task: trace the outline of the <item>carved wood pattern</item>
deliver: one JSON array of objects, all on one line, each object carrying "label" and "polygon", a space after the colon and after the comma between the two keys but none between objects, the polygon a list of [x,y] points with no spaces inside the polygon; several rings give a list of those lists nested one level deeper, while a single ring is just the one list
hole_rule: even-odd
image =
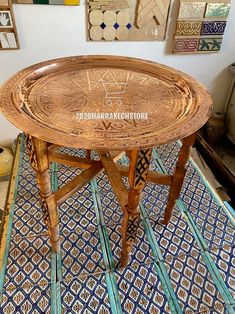
[{"label": "carved wood pattern", "polygon": [[141,198],[141,194],[144,187],[147,181],[148,172],[152,153],[152,149],[148,149],[144,150],[133,151],[129,152],[130,165],[129,170],[129,178],[130,190],[128,196],[128,203],[124,212],[124,216],[122,230],[122,238],[123,244],[121,258],[121,264],[123,267],[127,265],[128,260],[128,256],[132,249],[133,244],[135,240],[140,220],[139,203]]},{"label": "carved wood pattern", "polygon": [[[171,68],[152,62],[132,58],[105,56],[93,56],[89,57],[72,57],[48,61],[28,68],[19,72],[6,82],[0,90],[0,104],[3,114],[18,128],[29,134],[49,142],[63,146],[82,147],[88,149],[126,150],[151,147],[185,137],[199,129],[209,118],[211,111],[211,98],[203,86],[190,77]],[[148,120],[76,120],[76,112],[131,112],[148,113]]]},{"label": "carved wood pattern", "polygon": [[58,252],[60,247],[59,230],[59,221],[56,204],[53,195],[51,187],[50,175],[49,170],[49,163],[48,152],[47,148],[49,144],[29,134],[25,134],[25,138],[26,144],[28,151],[29,160],[33,169],[36,171],[36,178],[40,193],[40,196],[43,212],[44,221],[48,229],[49,234],[53,252]]},{"label": "carved wood pattern", "polygon": [[41,201],[43,210],[43,214],[44,222],[47,227],[50,227],[51,225],[50,217],[49,214],[49,210],[48,205],[45,199],[41,196]]},{"label": "carved wood pattern", "polygon": [[34,170],[38,170],[37,160],[36,158],[35,149],[32,136],[28,134],[25,133],[25,141],[28,152],[29,160],[31,165]]},{"label": "carved wood pattern", "polygon": [[136,237],[137,231],[139,226],[140,216],[133,215],[129,215],[128,220],[127,230],[126,241],[130,242],[134,242]]},{"label": "carved wood pattern", "polygon": [[135,189],[142,188],[145,186],[147,178],[149,167],[151,159],[152,149],[147,149],[145,150],[140,150],[138,156],[135,169],[135,180],[134,187]]}]

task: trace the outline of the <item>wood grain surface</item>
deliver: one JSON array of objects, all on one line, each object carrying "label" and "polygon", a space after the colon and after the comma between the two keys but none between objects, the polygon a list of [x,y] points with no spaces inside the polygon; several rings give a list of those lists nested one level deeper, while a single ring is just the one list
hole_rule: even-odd
[{"label": "wood grain surface", "polygon": [[[40,63],[27,68],[12,76],[2,87],[0,91],[0,106],[5,117],[17,127],[27,133],[45,141],[63,146],[80,147],[88,149],[107,150],[121,150],[138,149],[155,146],[188,136],[198,130],[209,118],[212,107],[211,97],[203,86],[191,77],[172,68],[152,62],[133,58],[108,56],[80,56],[63,58]],[[82,120],[77,118],[77,113],[129,113],[148,113],[148,119],[137,120],[125,120],[100,119]]]}]

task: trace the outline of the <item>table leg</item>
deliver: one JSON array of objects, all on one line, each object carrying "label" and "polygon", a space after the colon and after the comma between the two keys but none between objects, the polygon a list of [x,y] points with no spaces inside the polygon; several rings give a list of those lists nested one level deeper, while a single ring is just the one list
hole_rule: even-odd
[{"label": "table leg", "polygon": [[48,197],[52,194],[51,184],[49,170],[49,161],[47,151],[47,143],[30,135],[25,134],[26,141],[26,145],[28,150],[29,159],[32,167],[36,172],[36,176],[37,182],[40,192],[41,199],[44,213],[44,220],[48,228],[53,253],[54,252],[59,252],[60,248],[59,229],[59,219],[57,211],[57,207],[55,202],[53,198],[50,198],[50,201],[48,201]]},{"label": "table leg", "polygon": [[128,262],[129,253],[131,252],[133,244],[134,243],[139,225],[140,216],[139,205],[140,200],[142,191],[145,186],[151,158],[152,149],[142,149],[144,150],[132,151],[128,153],[130,161],[129,173],[128,177],[130,186],[130,190],[128,196],[128,203],[124,211],[124,215],[122,229],[122,244],[121,263],[121,267],[125,267]]},{"label": "table leg", "polygon": [[187,169],[186,168],[186,164],[190,156],[191,152],[192,145],[194,144],[196,136],[196,133],[187,137],[182,140],[182,146],[179,153],[178,159],[174,173],[172,183],[170,188],[168,201],[164,215],[164,217],[163,224],[167,224],[170,220],[176,201],[179,197],[182,186]]},{"label": "table leg", "polygon": [[87,148],[86,153],[86,158],[91,159],[91,150],[88,150]]}]

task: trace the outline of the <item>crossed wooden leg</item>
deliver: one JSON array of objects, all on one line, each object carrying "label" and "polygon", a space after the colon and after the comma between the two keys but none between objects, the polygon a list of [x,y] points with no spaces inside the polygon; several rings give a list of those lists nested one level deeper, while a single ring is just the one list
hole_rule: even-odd
[{"label": "crossed wooden leg", "polygon": [[128,155],[130,159],[130,163],[129,172],[128,178],[130,186],[130,190],[128,194],[128,204],[124,210],[124,214],[122,230],[122,243],[121,264],[122,268],[126,266],[128,262],[128,258],[129,254],[132,250],[133,243],[134,243],[139,225],[140,217],[139,205],[142,191],[145,186],[147,179],[148,172],[152,153],[152,149],[142,149],[144,150],[133,151],[129,152]]},{"label": "crossed wooden leg", "polygon": [[36,172],[36,176],[37,182],[40,192],[41,199],[44,213],[44,220],[48,228],[49,235],[53,252],[59,252],[60,248],[59,227],[59,221],[56,204],[53,198],[48,199],[52,194],[49,170],[49,162],[47,150],[47,143],[43,141],[26,134],[26,144],[30,161],[32,167]]},{"label": "crossed wooden leg", "polygon": [[194,144],[196,136],[196,134],[192,134],[182,140],[182,146],[179,153],[178,158],[178,159],[172,180],[172,181],[169,194],[168,201],[164,215],[164,219],[163,222],[164,224],[168,224],[169,222],[176,202],[179,197],[182,186],[187,169],[186,168],[186,164],[190,156],[191,152],[192,145]]}]

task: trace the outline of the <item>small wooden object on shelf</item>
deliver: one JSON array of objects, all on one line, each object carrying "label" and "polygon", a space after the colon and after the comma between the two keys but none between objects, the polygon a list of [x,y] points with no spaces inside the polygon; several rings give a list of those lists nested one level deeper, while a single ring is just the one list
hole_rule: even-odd
[{"label": "small wooden object on shelf", "polygon": [[14,14],[11,0],[0,0],[0,50],[12,50],[19,49],[19,42],[16,27]]}]

